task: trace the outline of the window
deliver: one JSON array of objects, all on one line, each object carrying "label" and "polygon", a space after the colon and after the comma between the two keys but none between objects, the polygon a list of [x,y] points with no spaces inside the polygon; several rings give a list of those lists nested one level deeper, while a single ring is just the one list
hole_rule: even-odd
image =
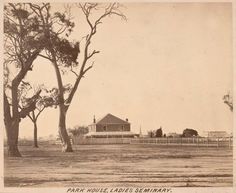
[{"label": "window", "polygon": [[107,130],[107,126],[103,126],[103,130],[106,131]]}]

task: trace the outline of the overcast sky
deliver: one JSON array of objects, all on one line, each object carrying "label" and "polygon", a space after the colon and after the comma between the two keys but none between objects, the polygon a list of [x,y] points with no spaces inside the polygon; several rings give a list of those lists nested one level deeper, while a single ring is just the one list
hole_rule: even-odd
[{"label": "overcast sky", "polygon": [[[148,130],[158,129],[161,125],[164,133],[174,132],[181,133],[186,128],[197,129],[201,135],[204,131],[219,130],[225,130],[230,133],[232,129],[233,116],[228,107],[224,104],[222,99],[223,95],[232,90],[232,16],[230,3],[145,3],[141,4],[124,4],[123,12],[129,20],[124,21],[119,18],[113,17],[107,19],[99,26],[98,31],[91,45],[95,49],[102,52],[93,59],[94,66],[83,79],[75,96],[67,115],[67,126],[72,127],[76,125],[87,125],[93,122],[93,114],[98,119],[109,113],[124,119],[128,118],[133,132],[139,132],[140,126],[144,134]],[[28,74],[27,79],[35,83],[44,82],[50,87],[56,85],[56,79],[53,68],[49,62],[39,58],[35,63],[33,71]],[[38,136],[46,136],[50,134],[57,135],[58,109],[49,108],[43,112],[38,122]],[[74,5],[72,12],[76,26],[70,38],[78,40],[82,33],[88,29],[82,21],[83,16]],[[33,125],[29,120],[25,119],[21,122],[20,137],[33,136]],[[73,73],[64,78],[64,82],[73,81]],[[59,4],[53,6],[55,11],[63,6]]]}]

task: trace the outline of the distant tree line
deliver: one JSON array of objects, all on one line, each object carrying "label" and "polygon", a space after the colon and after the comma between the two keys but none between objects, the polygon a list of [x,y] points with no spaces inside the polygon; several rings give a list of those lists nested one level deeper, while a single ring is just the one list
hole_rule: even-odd
[{"label": "distant tree line", "polygon": [[[162,127],[160,127],[160,128],[156,130],[152,130],[148,131],[148,137],[153,138],[157,138],[166,137],[166,134],[163,134]],[[197,131],[193,129],[187,128],[183,130],[182,134],[181,134],[177,137],[194,137],[199,136]],[[168,137],[172,137],[174,136],[170,136]]]}]

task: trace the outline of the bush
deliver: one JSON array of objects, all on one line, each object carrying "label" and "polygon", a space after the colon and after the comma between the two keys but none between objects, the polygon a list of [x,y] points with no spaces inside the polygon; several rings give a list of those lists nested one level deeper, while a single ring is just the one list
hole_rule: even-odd
[{"label": "bush", "polygon": [[198,132],[196,130],[187,128],[183,131],[182,137],[191,137],[198,136]]}]

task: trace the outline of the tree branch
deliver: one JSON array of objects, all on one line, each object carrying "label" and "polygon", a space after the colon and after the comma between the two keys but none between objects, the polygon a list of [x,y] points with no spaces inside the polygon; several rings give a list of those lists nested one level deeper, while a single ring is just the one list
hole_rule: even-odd
[{"label": "tree branch", "polygon": [[31,111],[35,110],[36,106],[36,103],[38,99],[41,92],[41,90],[39,90],[34,96],[28,99],[29,100],[29,104],[25,107],[23,107],[19,113],[19,117],[21,118],[25,118]]},{"label": "tree branch", "polygon": [[79,74],[75,74],[77,75],[77,78],[71,91],[66,101],[65,101],[67,105],[66,106],[66,111],[67,111],[69,107],[75,93],[81,80],[85,73],[93,67],[93,63],[90,67],[89,65],[86,69],[86,65],[89,59],[93,57],[95,54],[99,53],[99,51],[93,50],[93,52],[89,54],[88,53],[90,43],[91,45],[91,40],[94,35],[96,34],[97,30],[97,26],[102,23],[103,18],[110,15],[116,15],[126,19],[126,17],[118,10],[119,4],[115,3],[109,4],[108,7],[105,8],[105,13],[100,16],[94,23],[94,25],[91,21],[89,17],[92,13],[91,14],[92,11],[97,9],[98,4],[96,3],[87,3],[83,4],[79,3],[79,8],[81,8],[85,16],[87,22],[90,27],[90,31],[86,37],[86,41],[85,43],[83,60],[81,65]]},{"label": "tree branch", "polygon": [[52,62],[51,58],[48,57],[41,54],[39,54],[39,56],[48,60]]},{"label": "tree branch", "polygon": [[85,73],[93,67],[94,61],[91,66],[88,67],[83,71],[83,75],[84,77]]},{"label": "tree branch", "polygon": [[228,105],[231,111],[233,111],[233,103],[231,103],[228,101],[224,101],[224,103]]},{"label": "tree branch", "polygon": [[39,116],[43,111],[46,107],[44,105],[43,108],[40,110],[39,111],[35,118],[37,120]]},{"label": "tree branch", "polygon": [[76,77],[80,77],[79,76],[73,69],[72,64],[71,67],[70,71],[75,74]]},{"label": "tree branch", "polygon": [[89,54],[87,58],[89,59],[94,55],[100,53],[100,51],[98,51],[94,50],[91,54]]},{"label": "tree branch", "polygon": [[27,114],[27,116],[31,119],[32,123],[34,121],[30,114]]}]

